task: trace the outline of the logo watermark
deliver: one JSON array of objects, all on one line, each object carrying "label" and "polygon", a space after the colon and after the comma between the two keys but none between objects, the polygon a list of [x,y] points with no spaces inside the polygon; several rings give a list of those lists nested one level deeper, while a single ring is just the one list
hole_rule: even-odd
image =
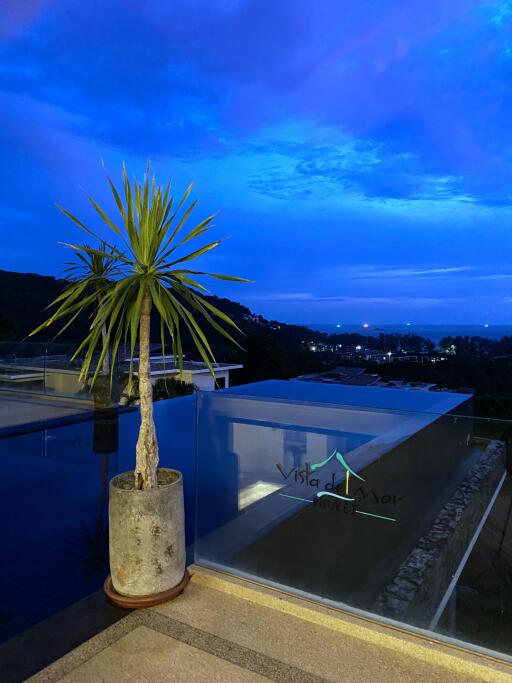
[{"label": "logo watermark", "polygon": [[[358,508],[359,503],[368,499],[375,504],[395,507],[401,502],[402,497],[391,494],[380,495],[375,489],[366,487],[366,480],[349,466],[340,450],[336,449],[325,460],[312,464],[306,463],[303,468],[293,467],[287,471],[279,464],[275,464],[284,480],[288,480],[318,490],[313,500],[283,493],[278,494],[281,496],[310,503],[330,510],[347,514],[357,514],[378,519],[389,522],[397,522],[396,518],[391,516],[373,513]],[[344,481],[336,483],[337,476],[335,472],[332,472],[329,480],[321,482],[320,471],[330,463],[339,465],[345,473]],[[353,480],[362,483],[355,490],[351,484]]]}]

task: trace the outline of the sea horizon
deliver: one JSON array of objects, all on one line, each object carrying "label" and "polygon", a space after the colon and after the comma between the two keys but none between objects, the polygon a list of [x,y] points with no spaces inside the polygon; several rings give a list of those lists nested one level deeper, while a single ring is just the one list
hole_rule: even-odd
[{"label": "sea horizon", "polygon": [[472,324],[416,324],[412,323],[396,324],[340,324],[303,323],[310,329],[330,334],[357,333],[369,336],[377,336],[381,334],[412,334],[431,339],[434,343],[438,343],[444,338],[450,336],[478,336],[496,340],[502,337],[512,335],[512,325]]}]

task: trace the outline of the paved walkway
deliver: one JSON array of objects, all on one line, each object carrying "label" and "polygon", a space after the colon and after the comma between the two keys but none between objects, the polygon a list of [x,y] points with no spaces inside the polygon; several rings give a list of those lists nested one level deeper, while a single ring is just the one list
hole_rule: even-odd
[{"label": "paved walkway", "polygon": [[59,681],[70,683],[191,683],[276,681],[289,683],[359,681],[371,681],[400,683],[437,682],[461,683],[471,681],[512,682],[512,666],[484,656],[475,655],[349,615],[249,582],[200,568],[192,568],[193,578],[185,593],[173,602],[152,609],[134,612],[85,643],[30,679],[33,683]]}]

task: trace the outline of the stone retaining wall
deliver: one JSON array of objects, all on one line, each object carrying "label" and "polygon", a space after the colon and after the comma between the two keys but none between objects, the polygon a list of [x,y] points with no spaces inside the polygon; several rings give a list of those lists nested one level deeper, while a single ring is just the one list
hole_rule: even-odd
[{"label": "stone retaining wall", "polygon": [[423,627],[428,627],[472,538],[504,471],[504,443],[499,441],[490,441],[475,465],[471,468],[455,492],[442,508],[429,532],[421,538],[407,559],[403,562],[397,575],[384,589],[373,606],[373,611],[384,616]]}]

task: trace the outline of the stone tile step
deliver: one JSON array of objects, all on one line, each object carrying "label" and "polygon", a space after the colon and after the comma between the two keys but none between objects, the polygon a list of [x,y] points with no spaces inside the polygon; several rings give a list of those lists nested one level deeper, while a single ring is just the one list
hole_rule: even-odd
[{"label": "stone tile step", "polygon": [[156,607],[154,611],[248,648],[254,648],[268,656],[330,681],[349,680],[360,680],[363,673],[366,680],[436,681],[503,680],[512,681],[512,667],[497,660],[480,656],[361,618],[236,577],[195,566],[193,580],[185,600]]},{"label": "stone tile step", "polygon": [[86,682],[91,681],[163,681],[252,681],[265,680],[308,683],[351,681],[372,681],[400,683],[439,682],[461,683],[471,681],[512,682],[512,666],[489,657],[477,655],[358,617],[244,580],[200,567],[192,567],[193,578],[184,594],[172,602],[151,609],[134,612],[32,678],[33,683],[44,681]]},{"label": "stone tile step", "polygon": [[145,626],[138,626],[132,631],[60,679],[64,683],[90,683],[101,681],[112,683],[135,683],[152,682],[187,683],[192,680],[198,683],[225,683],[229,681],[236,683],[259,683],[268,679],[216,656],[174,639]]}]

